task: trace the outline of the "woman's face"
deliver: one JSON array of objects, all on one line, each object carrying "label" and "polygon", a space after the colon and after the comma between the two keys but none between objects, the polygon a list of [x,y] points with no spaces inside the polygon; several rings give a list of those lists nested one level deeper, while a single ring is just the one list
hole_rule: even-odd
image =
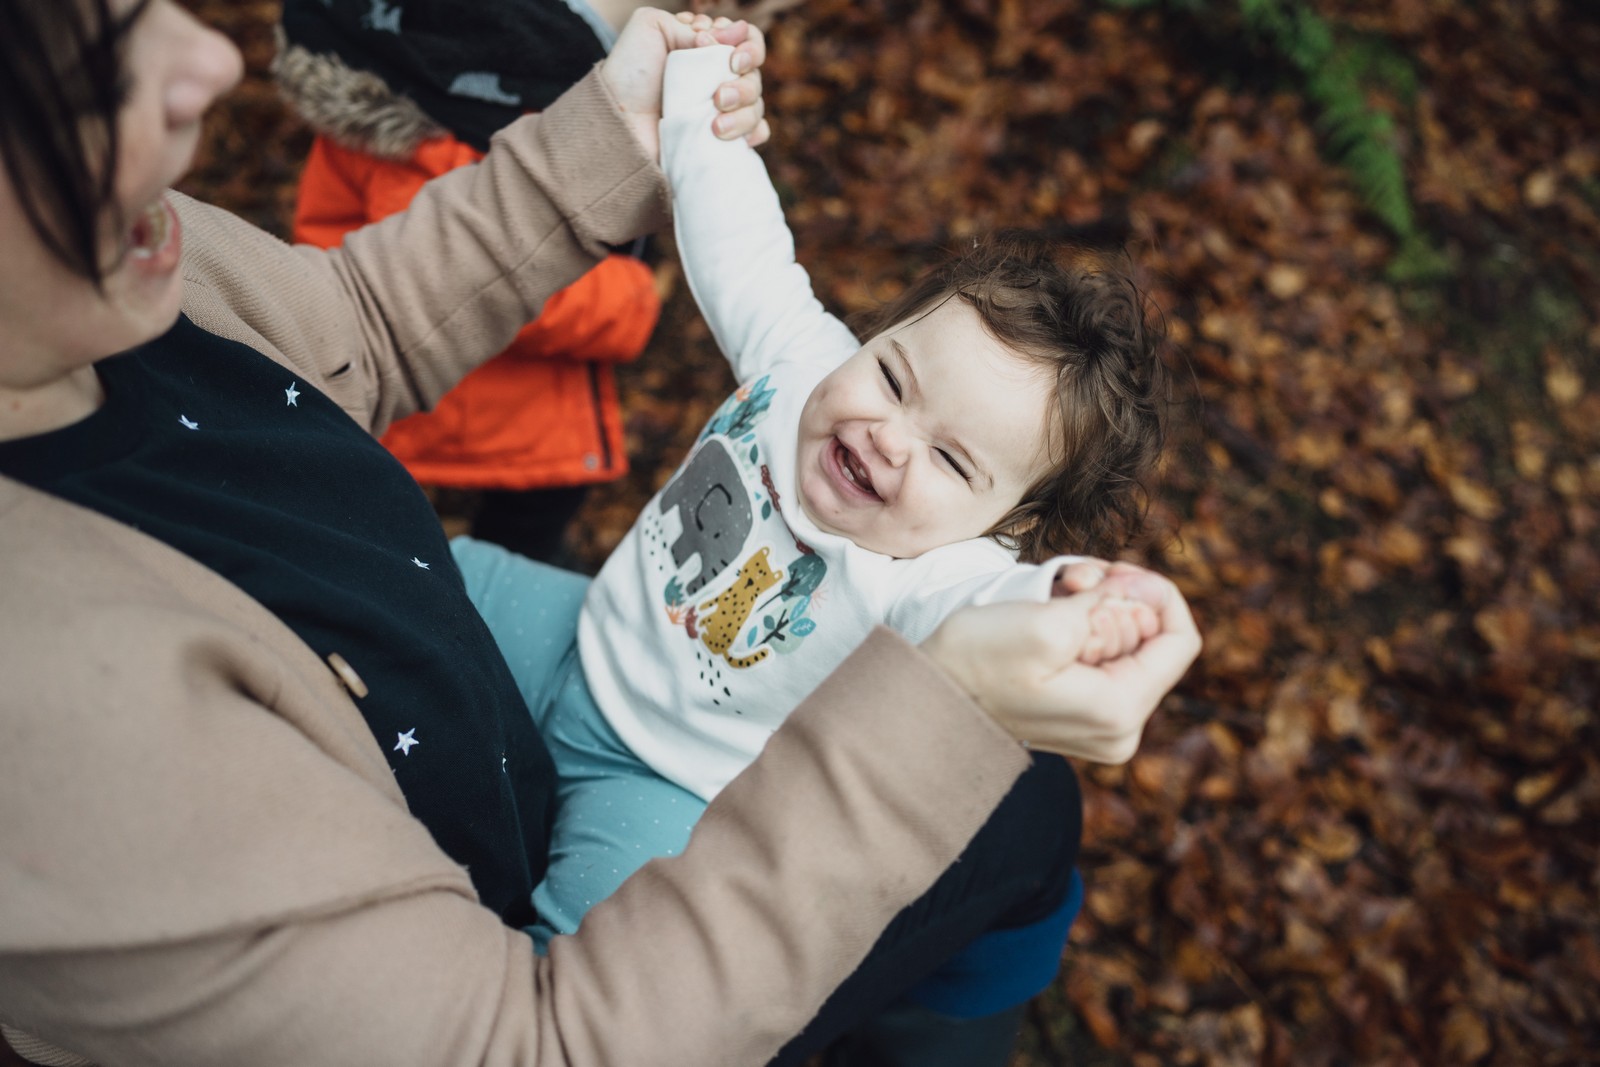
[{"label": "woman's face", "polygon": [[35,233],[2,167],[0,176],[0,278],[0,388],[22,391],[46,385],[105,357],[162,335],[177,319],[181,296],[181,232],[164,191],[188,170],[198,140],[202,115],[211,102],[238,82],[242,68],[239,52],[227,39],[201,25],[172,0],[152,0],[140,9],[137,0],[110,0],[114,21],[138,11],[123,33],[120,52],[126,95],[117,117],[119,144],[113,192],[118,211],[99,219],[101,262],[105,272],[102,290],[58,261]]}]

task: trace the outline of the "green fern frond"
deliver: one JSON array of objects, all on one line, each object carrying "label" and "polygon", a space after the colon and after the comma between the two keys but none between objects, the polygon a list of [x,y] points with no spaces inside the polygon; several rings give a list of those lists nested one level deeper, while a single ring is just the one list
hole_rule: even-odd
[{"label": "green fern frond", "polygon": [[[1302,0],[1235,0],[1241,23],[1248,34],[1258,40],[1301,75],[1303,93],[1316,112],[1316,123],[1328,157],[1347,171],[1362,202],[1407,248],[1415,236],[1415,221],[1402,163],[1395,146],[1395,128],[1389,116],[1372,108],[1366,97],[1366,85],[1377,81],[1395,90],[1405,100],[1415,93],[1415,75],[1407,62],[1392,50],[1370,40],[1346,41]],[[1149,8],[1162,0],[1104,0],[1112,6],[1127,9]],[[1195,11],[1205,7],[1205,0],[1165,0],[1168,8]]]},{"label": "green fern frond", "polygon": [[1281,18],[1281,6],[1279,0],[1238,0],[1240,13],[1246,25],[1253,29],[1260,30],[1276,19]]},{"label": "green fern frond", "polygon": [[1450,277],[1457,270],[1457,264],[1444,252],[1436,248],[1419,232],[1401,242],[1399,249],[1391,258],[1385,270],[1386,276],[1395,283],[1410,284],[1436,282]]},{"label": "green fern frond", "polygon": [[1352,36],[1343,41],[1341,49],[1341,60],[1349,66],[1353,77],[1362,84],[1387,90],[1407,107],[1415,101],[1419,87],[1416,69],[1408,60],[1385,41],[1366,37]]},{"label": "green fern frond", "polygon": [[1346,170],[1366,207],[1398,238],[1407,239],[1414,231],[1414,220],[1402,164],[1395,147],[1395,128],[1389,116],[1372,108],[1366,101],[1364,85],[1359,75],[1361,67],[1352,48],[1340,46],[1318,66],[1306,74],[1305,93],[1318,112],[1317,124],[1329,156]]}]

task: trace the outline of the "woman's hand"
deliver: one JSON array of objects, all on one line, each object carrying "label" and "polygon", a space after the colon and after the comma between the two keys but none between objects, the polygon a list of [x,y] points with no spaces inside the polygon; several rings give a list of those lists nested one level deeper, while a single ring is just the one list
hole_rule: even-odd
[{"label": "woman's hand", "polygon": [[[1039,603],[1011,602],[963,609],[950,616],[921,647],[1005,729],[1030,747],[1100,763],[1121,764],[1134,756],[1145,724],[1159,703],[1197,657],[1202,641],[1186,604],[1173,583],[1141,568],[1118,564],[1093,589]],[[1109,597],[1135,599],[1152,607],[1160,621],[1160,631],[1128,653],[1092,666],[1079,659],[1093,632],[1094,611]]]},{"label": "woman's hand", "polygon": [[753,146],[766,142],[771,132],[764,115],[760,69],[766,58],[764,38],[760,30],[746,22],[686,13],[675,15],[646,7],[633,13],[601,69],[601,75],[639,140],[654,159],[659,157],[658,123],[660,118],[662,83],[668,51],[718,43],[734,46],[728,80],[716,89],[715,100],[719,114],[713,126],[717,136],[727,141],[742,136]]}]

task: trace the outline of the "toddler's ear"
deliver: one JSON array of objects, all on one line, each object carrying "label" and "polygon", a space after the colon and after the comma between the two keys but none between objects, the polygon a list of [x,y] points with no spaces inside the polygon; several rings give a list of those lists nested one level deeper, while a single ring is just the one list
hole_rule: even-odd
[{"label": "toddler's ear", "polygon": [[[1029,535],[1039,526],[1038,515],[1027,514],[992,528],[986,536],[998,536],[1008,539],[1013,543],[1025,546]],[[1036,559],[1030,560],[1025,554],[1022,558],[1024,562],[1043,562]]]}]

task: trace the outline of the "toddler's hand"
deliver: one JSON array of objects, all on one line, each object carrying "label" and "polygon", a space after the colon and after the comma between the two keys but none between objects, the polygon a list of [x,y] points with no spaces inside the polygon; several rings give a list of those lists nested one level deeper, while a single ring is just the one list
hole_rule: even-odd
[{"label": "toddler's hand", "polygon": [[1059,597],[1099,588],[1105,597],[1089,615],[1090,633],[1079,656],[1079,662],[1093,666],[1130,654],[1161,632],[1160,613],[1170,586],[1151,572],[1127,563],[1113,563],[1091,558],[1082,558],[1061,566],[1052,585],[1052,595]]},{"label": "toddler's hand", "polygon": [[676,21],[693,31],[693,46],[698,48],[737,41],[729,70],[737,73],[737,78],[719,85],[712,99],[719,114],[713,121],[713,130],[719,139],[730,140],[741,137],[752,147],[758,147],[771,137],[770,125],[764,117],[764,97],[759,67],[765,58],[764,39],[760,27],[749,22],[685,11],[675,14]]},{"label": "toddler's hand", "polygon": [[1090,614],[1090,635],[1079,658],[1080,662],[1090,665],[1097,665],[1134,652],[1144,641],[1157,635],[1160,631],[1159,619],[1154,609],[1142,602],[1111,595]]},{"label": "toddler's hand", "polygon": [[717,135],[724,139],[744,137],[753,145],[763,142],[771,133],[764,114],[759,70],[765,59],[765,42],[760,30],[746,23],[691,15],[675,16],[649,7],[635,11],[601,67],[601,77],[637,138],[653,159],[660,152],[657,128],[660,117],[662,79],[668,51],[721,43],[734,47],[727,79],[717,90],[716,105],[720,113],[713,124]]}]

